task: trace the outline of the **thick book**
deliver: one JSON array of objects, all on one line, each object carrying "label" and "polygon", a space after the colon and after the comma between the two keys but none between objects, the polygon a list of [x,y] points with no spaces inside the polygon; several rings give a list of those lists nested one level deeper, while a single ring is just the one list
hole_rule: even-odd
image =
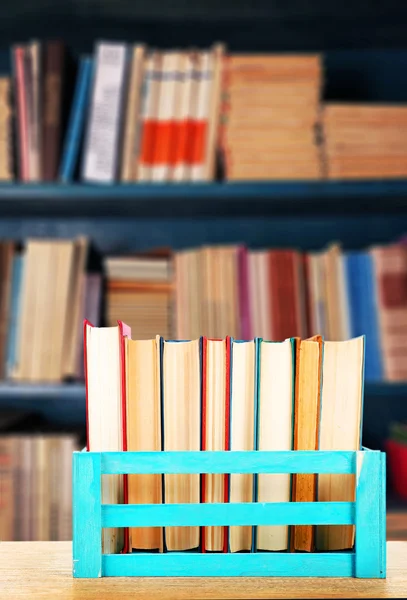
[{"label": "thick book", "polygon": [[[168,451],[197,451],[201,449],[201,341],[198,339],[190,341],[163,341],[162,352],[162,406],[164,427],[163,436],[163,450]],[[200,474],[165,474],[164,479],[164,503],[200,503]],[[164,531],[164,548],[168,551],[176,551],[196,549],[200,544],[200,527],[166,527]]]},{"label": "thick book", "polygon": [[[364,359],[364,336],[347,341],[331,342],[324,342],[323,359],[322,392],[322,401],[319,440],[319,450],[328,451],[357,451],[361,449],[361,439],[363,404]],[[318,501],[325,502],[355,502],[356,490],[355,475],[337,474],[319,474],[318,479]],[[317,550],[322,551],[349,549],[353,547],[355,533],[354,526],[317,526],[316,542]]]},{"label": "thick book", "polygon": [[[127,442],[127,450],[132,451],[162,451],[161,420],[161,389],[160,336],[155,339],[145,340],[132,340],[127,337],[125,341],[126,357]],[[158,474],[134,474],[128,476],[128,504],[160,504],[162,500],[162,476]],[[130,550],[146,551],[163,550],[163,529],[156,527],[129,528],[129,546]]]},{"label": "thick book", "polygon": [[59,173],[59,178],[62,183],[71,183],[74,178],[78,164],[80,148],[83,140],[85,121],[88,111],[92,78],[93,62],[92,58],[86,56],[82,56],[79,62],[79,66],[73,99],[62,154],[62,158]]},{"label": "thick book", "polygon": [[373,261],[371,254],[367,252],[348,252],[345,257],[350,314],[351,334],[354,337],[365,335],[366,340],[365,361],[365,377],[367,381],[383,381],[383,368],[379,321],[378,293]]},{"label": "thick book", "polygon": [[[295,393],[294,426],[294,450],[318,450],[321,395],[323,343],[321,336],[315,336],[308,340],[296,340]],[[293,479],[292,500],[296,502],[316,502],[316,474],[294,474]],[[314,548],[315,538],[315,528],[311,525],[297,525],[292,528],[290,543],[292,550],[312,552]]]},{"label": "thick book", "polygon": [[[257,379],[256,342],[253,340],[249,341],[231,340],[231,389],[230,412],[230,450],[249,451],[256,450],[255,438]],[[230,476],[229,497],[229,502],[252,502],[254,498],[254,476],[250,474],[234,474]],[[251,551],[253,544],[253,526],[230,526],[229,531],[229,552]]]},{"label": "thick book", "polygon": [[[229,451],[230,404],[231,339],[217,340],[209,339],[204,337],[202,345],[202,451]],[[202,474],[201,503],[221,503],[228,502],[229,488],[229,476],[225,474]],[[227,552],[228,540],[228,528],[219,526],[202,527],[202,552],[208,551]]]},{"label": "thick book", "polygon": [[[89,322],[84,321],[84,350],[86,393],[86,417],[87,451],[127,451],[126,395],[125,338],[131,338],[131,329],[120,321],[116,327],[93,327]],[[110,475],[102,477],[102,503],[127,503],[127,476]],[[127,530],[113,528],[102,530],[103,553],[116,553],[122,551],[126,552],[128,548],[128,537]]]},{"label": "thick book", "polygon": [[[289,451],[293,449],[294,393],[295,375],[295,348],[293,339],[288,339],[282,342],[270,342],[260,339],[258,351],[258,374],[259,380],[257,418],[257,450],[266,451]],[[289,502],[291,498],[291,476],[287,474],[259,474],[257,478],[256,495],[256,502]],[[257,526],[256,531],[256,551],[283,551],[289,549],[289,526]]]},{"label": "thick book", "polygon": [[344,258],[339,244],[332,244],[322,255],[325,285],[326,303],[326,325],[327,329],[326,333],[327,337],[330,341],[342,341],[350,338],[350,321],[348,300],[347,279],[345,275],[345,269]]},{"label": "thick book", "polygon": [[58,174],[58,170],[60,159],[60,151],[62,132],[62,123],[63,99],[65,92],[64,84],[66,60],[65,51],[65,44],[61,41],[49,41],[44,45],[43,66],[43,81],[42,100],[43,104],[42,143],[42,176],[44,181],[56,181]]},{"label": "thick book", "polygon": [[86,134],[82,170],[82,176],[85,181],[106,184],[113,183],[117,178],[120,159],[123,109],[127,82],[128,60],[128,49],[125,43],[99,42],[96,46],[92,96]]}]

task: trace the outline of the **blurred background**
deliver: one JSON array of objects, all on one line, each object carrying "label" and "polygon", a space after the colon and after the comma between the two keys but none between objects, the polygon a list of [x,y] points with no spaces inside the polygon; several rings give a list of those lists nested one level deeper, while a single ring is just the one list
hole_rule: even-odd
[{"label": "blurred background", "polygon": [[85,393],[83,368],[82,323],[85,316],[95,325],[112,325],[120,318],[132,327],[132,338],[193,338],[198,336],[279,339],[320,333],[333,341],[366,334],[366,357],[363,444],[388,451],[388,539],[407,539],[407,4],[399,0],[338,2],[294,0],[171,0],[65,0],[64,4],[42,0],[0,0],[0,362],[0,540],[71,540],[71,452],[85,444]]}]

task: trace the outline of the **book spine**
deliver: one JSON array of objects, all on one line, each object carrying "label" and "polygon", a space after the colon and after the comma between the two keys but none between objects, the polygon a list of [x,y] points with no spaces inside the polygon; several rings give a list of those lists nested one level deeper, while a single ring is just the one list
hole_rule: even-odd
[{"label": "book spine", "polygon": [[209,181],[214,179],[216,172],[216,160],[221,109],[223,74],[225,47],[221,44],[216,44],[213,50],[213,59],[214,63],[213,70],[213,81],[211,87],[211,93],[209,111],[209,117],[206,150],[204,179]]},{"label": "book spine", "polygon": [[10,96],[11,92],[11,84],[9,78],[0,78],[0,159],[0,181],[9,181],[13,178],[12,169],[12,156],[13,152],[12,133],[12,117],[11,100]]},{"label": "book spine", "polygon": [[113,183],[116,178],[119,159],[119,149],[121,126],[120,121],[122,110],[127,67],[127,49],[126,44],[112,43],[102,43],[97,44],[96,53],[95,73],[89,122],[86,137],[82,177],[85,181],[101,183]]},{"label": "book spine", "polygon": [[142,45],[136,45],[133,49],[127,97],[126,115],[124,122],[125,126],[124,128],[122,158],[121,171],[121,181],[126,182],[135,181],[137,172],[137,165],[138,147],[137,149],[140,112],[141,94],[141,88],[143,79],[145,47]]},{"label": "book spine", "polygon": [[156,138],[154,146],[153,164],[151,172],[151,177],[152,181],[166,181],[170,179],[170,171],[172,148],[172,144],[175,110],[175,97],[178,74],[178,64],[179,62],[177,53],[164,53],[162,67],[162,75],[160,88],[159,101],[156,125]]},{"label": "book spine", "polygon": [[25,48],[22,46],[16,46],[14,49],[14,63],[17,113],[17,127],[19,170],[20,180],[26,183],[29,179],[28,141],[27,105],[26,96],[26,89],[24,67],[24,58]]},{"label": "book spine", "polygon": [[191,158],[191,181],[201,181],[205,180],[205,159],[208,131],[208,124],[211,92],[214,70],[214,57],[212,52],[203,52],[202,55],[197,106],[196,119],[194,124],[193,143],[193,150]]},{"label": "book spine", "polygon": [[44,85],[43,92],[43,126],[42,137],[43,141],[42,154],[42,174],[44,181],[53,181],[57,179],[60,154],[62,106],[65,54],[65,49],[62,42],[47,42],[44,52],[44,77],[43,81]]},{"label": "book spine", "polygon": [[42,177],[41,168],[41,155],[42,151],[41,136],[41,89],[40,85],[41,77],[41,47],[39,41],[34,41],[27,50],[30,60],[30,68],[32,95],[31,100],[31,113],[32,111],[30,130],[30,181],[41,181]]},{"label": "book spine", "polygon": [[142,128],[140,149],[139,166],[137,176],[137,181],[150,181],[151,179],[154,151],[156,141],[157,119],[159,104],[160,88],[162,73],[162,57],[160,52],[154,52],[149,58],[147,63],[145,75],[143,98],[142,121]]},{"label": "book spine", "polygon": [[69,183],[73,180],[78,160],[80,147],[83,134],[85,119],[88,109],[93,63],[91,58],[81,57],[72,105],[62,156],[59,178],[64,183]]}]

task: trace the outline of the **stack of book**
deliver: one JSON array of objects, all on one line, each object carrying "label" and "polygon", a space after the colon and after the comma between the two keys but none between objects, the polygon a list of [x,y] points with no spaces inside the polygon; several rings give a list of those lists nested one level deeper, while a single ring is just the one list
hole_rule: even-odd
[{"label": "stack of book", "polygon": [[[321,337],[270,342],[260,338],[244,341],[228,337],[224,339],[166,340],[159,337],[148,340],[131,340],[131,330],[121,322],[116,327],[95,328],[87,324],[85,330],[85,353],[87,380],[87,399],[88,449],[92,451],[110,451],[335,450],[359,450],[361,441],[364,357],[364,338],[360,337],[341,342],[323,342]],[[128,502],[132,504],[258,502],[286,502],[351,501],[355,500],[355,480],[353,475],[278,475],[174,474],[162,475],[129,475],[126,486],[122,476],[108,476],[102,483],[102,502],[107,503]],[[129,539],[123,530],[103,530],[103,549],[106,554],[123,551],[182,551],[199,549],[203,552],[282,551],[342,550],[354,546],[354,528],[350,526],[304,526],[285,526],[181,527],[129,528]]]},{"label": "stack of book", "polygon": [[403,177],[407,172],[407,106],[340,104],[329,103],[324,106],[323,115],[323,121],[326,152],[326,166],[329,178],[333,179],[350,178],[380,178]]},{"label": "stack of book", "polygon": [[231,180],[294,179],[319,179],[321,175],[321,157],[315,130],[319,120],[322,73],[321,57],[317,55],[232,55],[227,58],[224,77],[227,97],[223,109],[224,130],[223,135],[226,177]]},{"label": "stack of book", "polygon": [[43,435],[14,434],[0,436],[0,476],[1,486],[0,541],[46,541],[50,540],[61,541],[72,540],[72,451],[79,449],[76,436],[67,434]]},{"label": "stack of book", "polygon": [[159,331],[166,337],[171,337],[171,317],[173,300],[172,285],[172,266],[169,253],[165,251],[156,251],[158,252],[141,255],[118,257],[107,257],[104,262],[107,281],[106,312],[106,321],[108,325],[115,325],[120,317],[138,334],[138,339],[148,339],[152,337]]}]

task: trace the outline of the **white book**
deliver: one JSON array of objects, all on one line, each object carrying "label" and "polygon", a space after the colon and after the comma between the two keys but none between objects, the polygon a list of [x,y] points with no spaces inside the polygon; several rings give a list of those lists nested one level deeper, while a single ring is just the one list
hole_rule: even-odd
[{"label": "white book", "polygon": [[205,180],[206,139],[207,137],[210,111],[211,90],[213,82],[214,62],[214,56],[212,52],[203,52],[201,58],[201,66],[199,80],[199,87],[196,114],[195,117],[198,125],[197,130],[202,129],[203,135],[196,135],[194,142],[194,162],[191,168],[191,181],[201,181]]},{"label": "white book", "polygon": [[83,179],[90,182],[111,183],[116,179],[118,169],[122,111],[126,84],[128,55],[126,44],[120,43],[109,43],[101,42],[96,46],[95,71],[89,121],[87,130],[84,157],[83,172]]},{"label": "white book", "polygon": [[140,136],[140,154],[137,177],[137,180],[145,182],[151,180],[152,168],[152,162],[154,154],[154,145],[156,141],[154,135],[158,113],[162,72],[162,55],[158,52],[154,52],[147,58],[145,70],[144,88],[142,106],[142,130]]},{"label": "white book", "polygon": [[[254,418],[255,396],[255,341],[232,341],[232,376],[230,412],[231,416],[230,435],[230,451],[247,451],[254,450]],[[230,478],[230,502],[253,502],[253,474],[232,474]],[[252,546],[252,526],[231,526],[229,530],[229,544],[231,552],[250,551]]]},{"label": "white book", "polygon": [[178,122],[179,133],[178,133],[175,164],[172,171],[172,181],[188,181],[189,167],[186,160],[187,156],[188,136],[191,129],[191,120],[192,116],[191,112],[194,105],[192,99],[192,94],[196,88],[196,78],[194,81],[194,72],[196,61],[196,53],[184,53],[182,56],[180,69],[181,75],[177,94],[178,102],[176,105],[176,118]]},{"label": "white book", "polygon": [[194,137],[194,133],[198,118],[200,82],[201,73],[202,53],[197,52],[190,55],[191,67],[191,85],[189,97],[189,106],[187,119],[188,121],[188,133],[186,158],[186,162],[183,168],[183,181],[190,181],[192,174],[192,166],[190,159],[193,153]]},{"label": "white book", "polygon": [[[282,342],[267,342],[262,340],[259,342],[260,372],[257,422],[258,426],[258,450],[267,451],[280,451],[293,450],[293,413],[294,391],[294,377],[295,371],[293,341],[289,339]],[[257,497],[257,502],[289,502],[291,493],[291,476],[287,474],[258,474]],[[278,551],[288,550],[288,525],[280,526],[257,526],[257,550]]]}]

